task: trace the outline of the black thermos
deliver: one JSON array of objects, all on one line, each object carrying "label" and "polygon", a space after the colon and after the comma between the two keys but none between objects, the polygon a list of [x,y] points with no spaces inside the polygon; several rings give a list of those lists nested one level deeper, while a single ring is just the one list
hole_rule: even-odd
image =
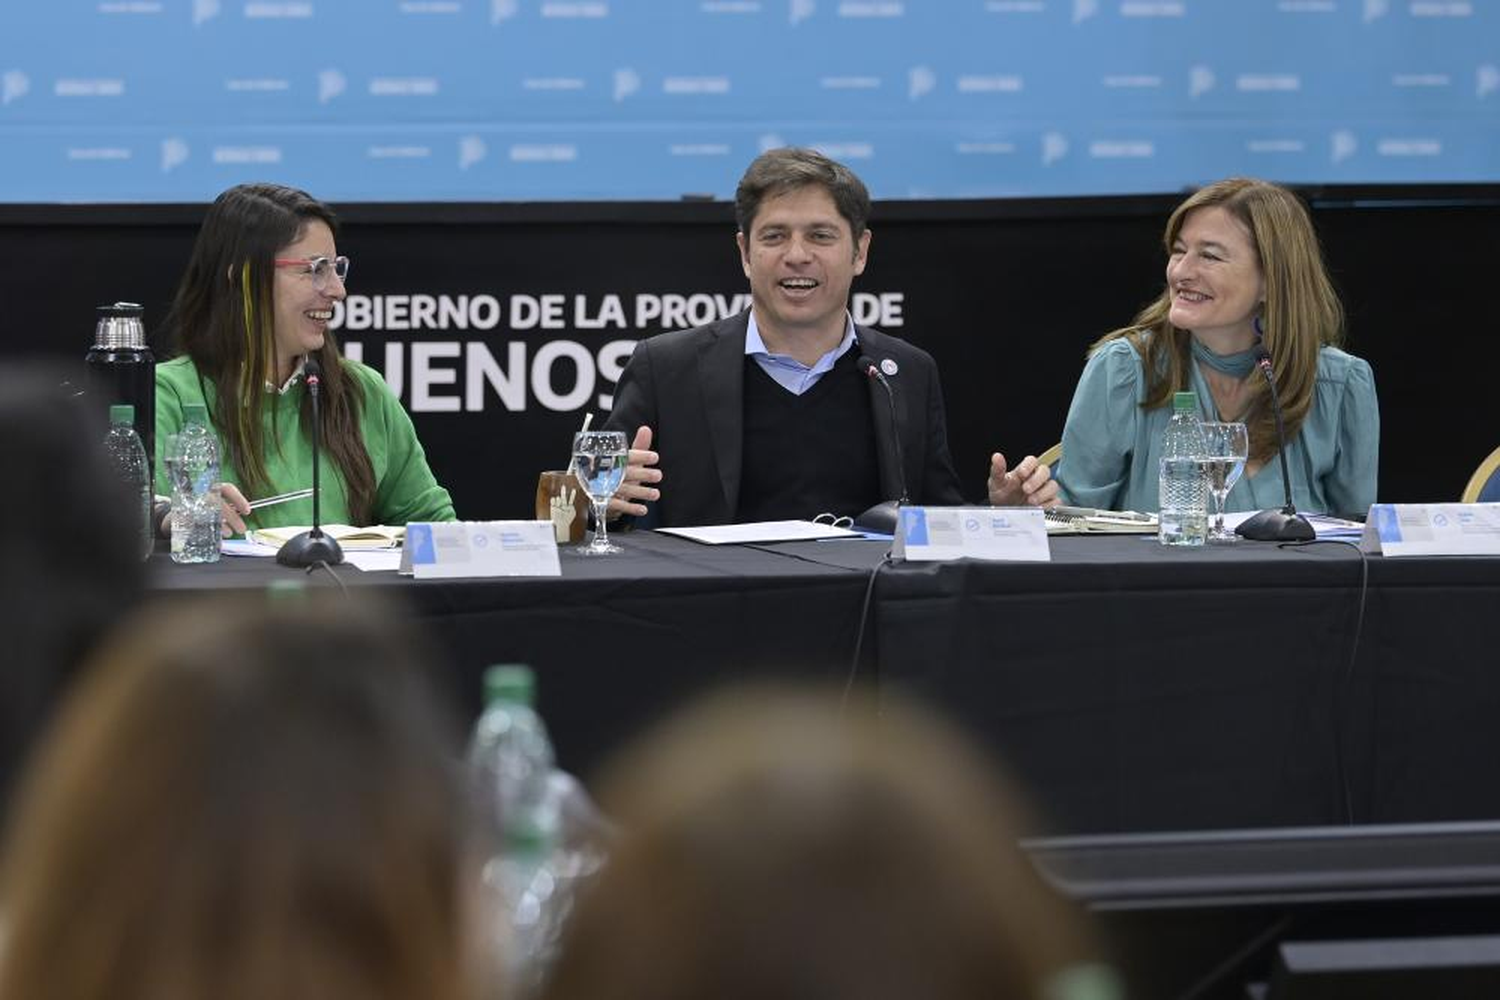
[{"label": "black thermos", "polygon": [[118,302],[98,307],[95,340],[86,357],[90,391],[105,412],[110,405],[129,404],[134,407],[134,426],[144,445],[149,469],[155,470],[154,433],[155,417],[154,356],[146,344],[141,304]]}]

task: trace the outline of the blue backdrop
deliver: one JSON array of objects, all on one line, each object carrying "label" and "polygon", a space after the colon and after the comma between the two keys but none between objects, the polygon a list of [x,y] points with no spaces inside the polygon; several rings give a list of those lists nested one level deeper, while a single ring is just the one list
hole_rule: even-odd
[{"label": "blue backdrop", "polygon": [[1500,4],[1485,0],[503,0],[3,0],[0,15],[0,201],[198,201],[252,177],[294,183],[330,200],[662,199],[693,193],[726,197],[751,156],[772,144],[811,144],[852,165],[883,199],[1171,191],[1236,172],[1292,183],[1500,180]]}]

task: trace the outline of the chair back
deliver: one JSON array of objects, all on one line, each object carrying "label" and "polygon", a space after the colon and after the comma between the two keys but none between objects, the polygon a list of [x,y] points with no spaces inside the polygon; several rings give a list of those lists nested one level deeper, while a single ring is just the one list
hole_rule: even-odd
[{"label": "chair back", "polygon": [[1463,492],[1461,499],[1463,503],[1484,502],[1500,502],[1500,447],[1499,446],[1484,459],[1471,477]]}]

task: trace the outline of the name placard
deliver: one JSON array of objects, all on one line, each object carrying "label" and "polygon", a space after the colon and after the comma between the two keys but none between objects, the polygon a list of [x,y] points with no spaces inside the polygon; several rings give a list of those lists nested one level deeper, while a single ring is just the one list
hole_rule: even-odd
[{"label": "name placard", "polygon": [[912,561],[944,561],[966,558],[1001,561],[1051,561],[1044,514],[1040,508],[1020,507],[937,507],[907,506],[900,509],[892,551],[892,557]]},{"label": "name placard", "polygon": [[1500,503],[1471,504],[1439,503],[1435,504],[1374,504],[1370,509],[1359,544],[1362,551],[1390,556],[1500,554]]},{"label": "name placard", "polygon": [[407,525],[400,572],[419,579],[439,578],[517,576],[561,576],[554,528],[550,521],[487,521],[483,522],[413,522]]}]

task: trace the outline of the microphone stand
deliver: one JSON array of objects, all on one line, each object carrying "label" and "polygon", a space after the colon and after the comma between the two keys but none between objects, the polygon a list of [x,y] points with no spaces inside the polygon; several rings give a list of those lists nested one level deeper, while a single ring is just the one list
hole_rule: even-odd
[{"label": "microphone stand", "polygon": [[894,534],[897,525],[899,508],[910,502],[906,482],[903,451],[901,444],[893,391],[885,375],[868,355],[862,355],[856,363],[866,376],[878,382],[885,391],[892,436],[900,495],[898,499],[878,503],[859,515],[853,522],[855,527],[874,532]]},{"label": "microphone stand", "polygon": [[292,567],[311,567],[319,564],[336,565],[343,563],[343,553],[337,541],[323,532],[320,527],[319,496],[319,460],[321,429],[319,399],[321,380],[321,365],[310,356],[304,364],[304,376],[310,396],[312,412],[312,485],[313,515],[311,529],[289,539],[278,551],[276,558],[278,563]]},{"label": "microphone stand", "polygon": [[1262,345],[1256,364],[1266,379],[1270,392],[1278,439],[1278,454],[1284,483],[1285,503],[1283,508],[1263,510],[1242,522],[1235,530],[1236,534],[1251,540],[1287,541],[1311,541],[1317,535],[1311,524],[1297,512],[1292,499],[1292,491],[1286,456],[1286,443],[1282,412],[1270,357]]}]

